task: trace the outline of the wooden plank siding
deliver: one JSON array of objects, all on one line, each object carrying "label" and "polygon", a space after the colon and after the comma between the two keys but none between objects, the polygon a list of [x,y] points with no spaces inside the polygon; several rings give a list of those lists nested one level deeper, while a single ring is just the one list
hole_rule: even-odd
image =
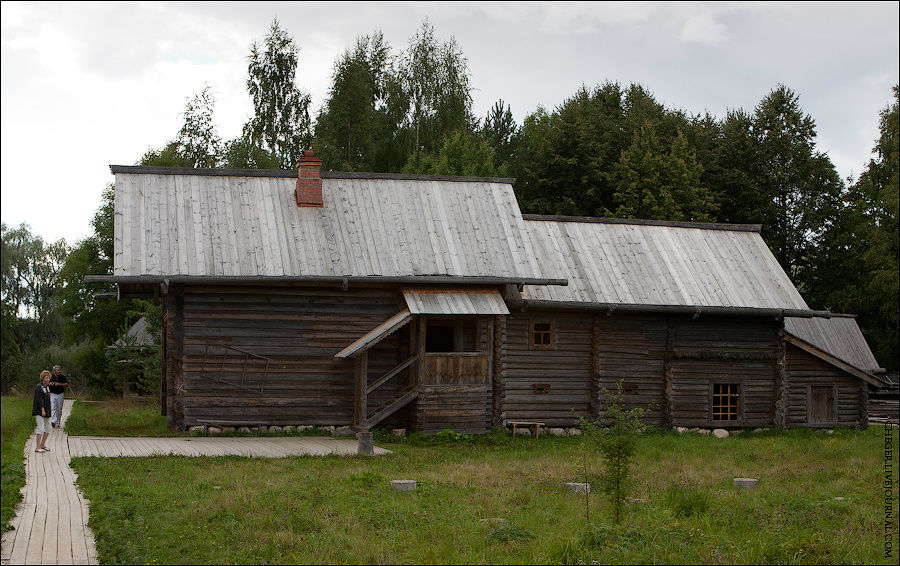
[{"label": "wooden plank siding", "polygon": [[[502,401],[500,405],[503,420],[539,420],[550,426],[569,426],[575,424],[578,416],[603,416],[604,390],[615,391],[619,380],[623,380],[623,399],[626,408],[640,407],[646,410],[645,421],[656,426],[721,426],[710,418],[710,388],[713,383],[740,383],[742,387],[742,419],[727,426],[768,426],[773,423],[774,413],[777,347],[780,337],[780,323],[774,320],[754,319],[732,320],[721,317],[704,317],[696,321],[690,317],[573,313],[569,311],[538,310],[511,314],[506,321],[506,341],[496,350],[503,354],[499,364]],[[531,330],[533,322],[551,322],[553,330],[553,344],[546,349],[531,345]]]},{"label": "wooden plank siding", "polygon": [[[591,371],[591,351],[593,314],[563,313],[551,311],[537,311],[524,313],[514,313],[507,317],[505,328],[506,339],[501,366],[502,370],[502,421],[541,421],[550,426],[562,426],[574,424],[578,416],[590,417],[591,413],[591,401],[593,386]],[[552,346],[546,347],[531,346],[531,329],[534,322],[550,322],[552,326]],[[544,393],[536,392],[533,385],[549,384],[549,389]]]},{"label": "wooden plank siding", "polygon": [[[676,320],[671,333],[671,403],[672,424],[676,426],[729,428],[771,426],[775,418],[777,363],[781,321],[762,319],[734,319],[726,317],[703,317],[697,320],[687,317]],[[711,397],[712,385],[717,384],[740,384],[740,408],[738,421],[714,421],[711,412]]]},{"label": "wooden plank siding", "polygon": [[[369,287],[343,291],[335,287],[269,286],[264,287],[224,286],[177,286],[170,294],[167,305],[169,363],[167,369],[171,415],[174,426],[184,427],[216,421],[271,425],[300,424],[345,425],[353,422],[354,368],[352,360],[334,359],[334,354],[398,311],[403,302],[398,289],[390,287]],[[409,331],[403,329],[369,351],[369,376],[377,377],[396,365],[408,351]],[[369,406],[373,410],[404,387],[405,374],[385,384],[369,397]],[[265,359],[247,358],[232,350],[224,350],[225,346],[269,359],[267,371]],[[238,386],[244,374],[244,388]],[[228,383],[218,383],[216,377]]]},{"label": "wooden plank siding", "polygon": [[[791,344],[787,344],[785,355],[789,382],[788,391],[789,400],[786,415],[787,427],[822,426],[826,427],[841,426],[865,426],[867,418],[867,393],[866,384],[857,378]],[[810,424],[808,406],[811,386],[830,386],[835,387],[836,423]]]}]

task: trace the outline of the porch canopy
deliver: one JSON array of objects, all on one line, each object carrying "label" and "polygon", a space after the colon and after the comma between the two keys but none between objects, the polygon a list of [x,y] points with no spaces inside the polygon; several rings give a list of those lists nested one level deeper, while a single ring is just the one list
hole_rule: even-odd
[{"label": "porch canopy", "polygon": [[415,288],[404,288],[403,293],[407,306],[395,315],[383,322],[333,356],[344,359],[356,357],[408,323],[413,315],[508,315],[509,311],[500,293],[495,289],[447,287],[420,287]]}]

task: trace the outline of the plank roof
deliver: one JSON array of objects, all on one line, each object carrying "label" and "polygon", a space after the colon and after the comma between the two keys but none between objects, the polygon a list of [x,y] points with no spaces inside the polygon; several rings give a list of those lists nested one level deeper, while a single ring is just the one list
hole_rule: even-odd
[{"label": "plank roof", "polygon": [[528,301],[588,304],[770,309],[810,310],[765,243],[756,226],[664,222],[526,216],[527,230],[539,262],[546,272],[569,279],[568,287],[525,286],[521,297]]},{"label": "plank roof", "polygon": [[496,289],[436,288],[417,288],[403,288],[404,298],[412,314],[471,315],[508,315],[509,311],[502,297]]},{"label": "plank roof", "polygon": [[529,241],[510,179],[459,178],[372,174],[322,174],[324,208],[297,207],[295,200],[296,172],[177,169],[111,166],[116,176],[114,277],[145,276],[250,277],[410,277],[427,276],[499,278],[514,281],[543,279],[542,273]]},{"label": "plank roof", "polygon": [[791,335],[867,373],[877,373],[882,372],[854,317],[850,316],[836,316],[829,318],[805,318],[785,317],[785,331]]}]

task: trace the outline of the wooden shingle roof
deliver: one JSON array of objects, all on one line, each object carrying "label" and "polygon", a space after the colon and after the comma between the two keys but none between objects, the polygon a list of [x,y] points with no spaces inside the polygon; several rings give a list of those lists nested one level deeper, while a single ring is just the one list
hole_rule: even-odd
[{"label": "wooden shingle roof", "polygon": [[759,234],[758,227],[603,219],[525,216],[526,224],[538,260],[546,272],[569,279],[568,287],[525,286],[521,297],[529,302],[543,302],[611,305],[662,306],[762,309],[788,309],[808,311],[808,307]]},{"label": "wooden shingle roof", "polygon": [[785,318],[785,332],[851,365],[860,370],[870,374],[882,372],[854,317],[837,315],[830,318],[799,318],[789,317]]},{"label": "wooden shingle roof", "polygon": [[421,177],[398,175],[322,173],[324,208],[299,208],[295,203],[296,172],[170,169],[112,166],[116,175],[114,276],[119,277],[150,276],[243,277],[489,277],[517,281],[542,279],[542,273],[530,244],[509,179]]}]

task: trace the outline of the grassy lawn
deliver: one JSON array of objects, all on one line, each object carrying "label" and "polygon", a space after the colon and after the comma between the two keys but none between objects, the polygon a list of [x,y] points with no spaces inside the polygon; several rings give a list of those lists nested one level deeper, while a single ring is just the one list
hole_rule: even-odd
[{"label": "grassy lawn", "polygon": [[23,452],[25,443],[35,428],[35,421],[31,415],[32,405],[32,398],[23,396],[3,396],[0,400],[0,438],[0,467],[2,467],[2,495],[1,500],[3,532],[9,531],[9,523],[14,516],[15,507],[21,498],[20,490],[25,482],[25,470],[23,462]]},{"label": "grassy lawn", "polygon": [[73,405],[72,412],[66,423],[66,433],[75,436],[141,436],[162,437],[175,435],[166,426],[166,417],[160,415],[159,402],[156,398],[129,397],[98,401],[78,401]]},{"label": "grassy lawn", "polygon": [[[565,491],[564,482],[582,480],[580,438],[513,439],[493,434],[477,441],[380,443],[395,452],[385,457],[254,459],[235,457],[211,458],[159,457],[73,460],[80,484],[91,504],[91,520],[102,562],[109,563],[800,563],[897,563],[884,557],[884,428],[872,427],[867,431],[836,431],[834,435],[802,430],[722,439],[661,433],[644,436],[636,452],[631,500],[621,526],[613,526],[607,500],[591,495],[591,520],[585,520],[585,499]],[[415,493],[397,493],[388,486],[391,479],[416,479],[420,485]],[[760,477],[760,488],[749,492],[732,487],[733,477]],[[893,540],[897,541],[897,491],[895,487]],[[599,471],[599,459],[589,456],[588,470]]]}]

